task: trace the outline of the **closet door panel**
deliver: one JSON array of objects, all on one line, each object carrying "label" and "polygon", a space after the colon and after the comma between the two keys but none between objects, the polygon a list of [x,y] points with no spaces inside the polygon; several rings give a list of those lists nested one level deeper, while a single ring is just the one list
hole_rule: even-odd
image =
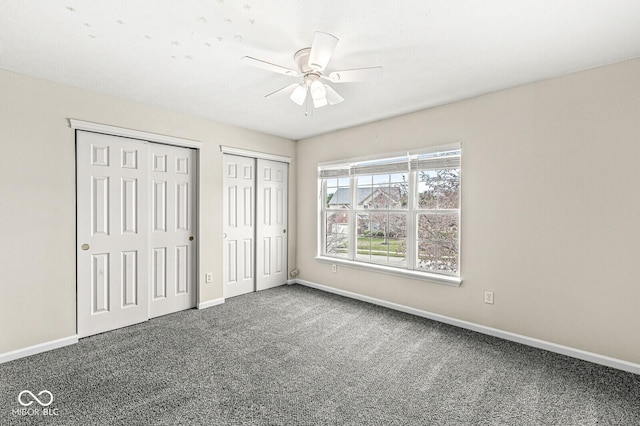
[{"label": "closet door panel", "polygon": [[76,143],[77,157],[77,298],[78,336],[83,337],[145,321],[148,317],[148,213],[147,193],[148,189],[146,143],[137,140],[82,131],[78,131]]}]

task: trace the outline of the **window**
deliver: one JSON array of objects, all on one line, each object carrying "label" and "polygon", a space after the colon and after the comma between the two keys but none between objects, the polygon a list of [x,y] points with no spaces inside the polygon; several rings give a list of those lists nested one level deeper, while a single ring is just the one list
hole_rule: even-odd
[{"label": "window", "polygon": [[321,216],[319,258],[323,260],[336,261],[359,267],[369,267],[383,271],[426,278],[459,285],[460,197],[460,145],[456,144],[399,156],[320,165],[318,170],[321,205],[320,212]]}]

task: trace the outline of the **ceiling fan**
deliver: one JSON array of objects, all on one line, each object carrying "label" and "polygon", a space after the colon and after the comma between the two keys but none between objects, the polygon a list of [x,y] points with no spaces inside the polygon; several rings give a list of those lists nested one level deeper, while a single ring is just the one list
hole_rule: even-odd
[{"label": "ceiling fan", "polygon": [[293,77],[303,77],[302,82],[289,85],[266,95],[268,97],[281,92],[290,93],[290,99],[297,104],[302,106],[310,97],[315,108],[319,108],[328,104],[334,105],[344,101],[343,97],[330,86],[321,80],[327,80],[334,83],[343,83],[375,79],[382,76],[383,67],[371,67],[329,72],[325,70],[330,60],[334,50],[338,42],[338,38],[328,33],[317,31],[314,35],[311,47],[300,49],[293,56],[299,70],[291,69],[247,56],[241,58],[241,62],[248,65]]}]

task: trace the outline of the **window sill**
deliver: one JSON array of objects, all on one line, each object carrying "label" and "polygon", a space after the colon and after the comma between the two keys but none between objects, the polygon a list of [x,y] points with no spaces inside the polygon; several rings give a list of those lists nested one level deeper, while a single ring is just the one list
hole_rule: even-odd
[{"label": "window sill", "polygon": [[321,262],[339,265],[359,269],[388,274],[396,276],[421,280],[439,284],[459,287],[462,283],[462,279],[458,277],[443,275],[420,271],[402,269],[381,265],[369,263],[352,261],[344,259],[325,256],[316,256],[315,259]]}]

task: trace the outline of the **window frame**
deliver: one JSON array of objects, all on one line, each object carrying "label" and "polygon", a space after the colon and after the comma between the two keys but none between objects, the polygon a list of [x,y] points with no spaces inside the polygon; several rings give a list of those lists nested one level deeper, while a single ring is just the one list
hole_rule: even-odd
[{"label": "window frame", "polygon": [[[413,151],[400,153],[392,153],[375,156],[356,158],[345,161],[318,163],[318,223],[317,260],[321,262],[345,266],[454,286],[462,285],[461,270],[461,257],[462,175],[462,147],[460,142]],[[358,213],[374,214],[379,213],[401,213],[406,215],[406,258],[405,265],[401,266],[357,259],[358,231]],[[440,211],[457,214],[457,273],[440,272],[418,268],[418,215],[427,213]],[[459,172],[458,177],[460,184],[457,209],[432,209],[420,208],[418,192],[418,176],[421,169],[419,160],[424,159],[456,159],[458,165],[450,168],[457,168]],[[379,209],[358,207],[358,175],[407,173],[408,201],[406,208],[400,209]],[[325,217],[327,212],[343,212],[347,214],[348,225],[348,249],[347,256],[335,256],[326,253],[326,231],[327,225]],[[349,208],[329,208],[326,201],[327,191],[327,180],[334,178],[349,178],[350,204]],[[404,164],[408,165],[406,171],[385,171],[385,164]],[[444,154],[457,151],[457,154]],[[378,172],[366,170],[376,170],[376,164]]]}]

